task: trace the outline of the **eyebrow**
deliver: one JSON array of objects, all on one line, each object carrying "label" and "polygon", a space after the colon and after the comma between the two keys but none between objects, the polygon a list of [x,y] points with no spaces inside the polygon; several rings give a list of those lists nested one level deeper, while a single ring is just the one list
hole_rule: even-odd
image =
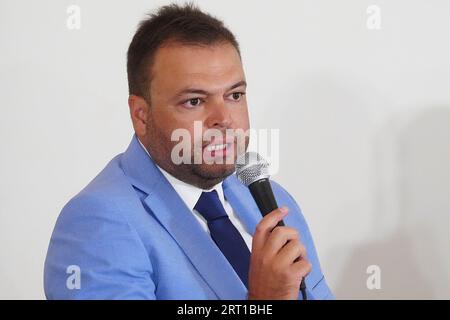
[{"label": "eyebrow", "polygon": [[[178,92],[175,96],[175,98],[178,98],[186,94],[195,94],[207,95],[211,94],[207,91],[200,89],[189,87]],[[244,86],[248,86],[247,85],[246,81],[242,80],[238,82],[229,87],[226,91],[229,91],[238,87]]]}]

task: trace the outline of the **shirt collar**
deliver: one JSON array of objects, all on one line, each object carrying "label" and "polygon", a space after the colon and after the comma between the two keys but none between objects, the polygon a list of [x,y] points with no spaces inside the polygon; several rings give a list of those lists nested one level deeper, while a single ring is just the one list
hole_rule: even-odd
[{"label": "shirt collar", "polygon": [[[208,190],[202,189],[196,186],[189,184],[178,179],[160,167],[155,163],[156,167],[160,170],[165,177],[182,199],[190,210],[194,210],[194,208],[202,193],[203,192],[210,192],[214,190],[218,193],[219,198],[223,205],[225,202],[222,184],[223,184],[223,181],[217,184]],[[150,154],[138,138],[140,144],[150,158],[151,158]]]}]

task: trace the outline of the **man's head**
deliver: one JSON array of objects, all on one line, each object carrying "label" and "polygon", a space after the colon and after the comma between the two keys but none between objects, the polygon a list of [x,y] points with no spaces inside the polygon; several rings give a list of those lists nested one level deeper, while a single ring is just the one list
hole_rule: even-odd
[{"label": "man's head", "polygon": [[[232,33],[217,19],[201,11],[192,5],[178,6],[173,4],[162,8],[141,23],[129,47],[127,65],[129,88],[129,106],[135,132],[154,160],[159,166],[182,181],[204,188],[209,188],[221,181],[234,171],[234,161],[229,162],[246,149],[249,140],[238,146],[235,139],[221,140],[215,136],[211,142],[194,135],[194,123],[200,120],[203,132],[212,129],[222,132],[225,139],[225,132],[231,129],[245,131],[249,128],[247,105],[245,96],[246,84],[238,44]],[[190,133],[191,157],[192,161],[197,150],[194,145],[201,145],[202,163],[189,163],[175,164],[172,158],[172,150],[180,141],[172,141],[172,133],[178,129],[184,129]],[[226,145],[225,150],[210,150],[221,148],[221,143]],[[211,159],[223,159],[211,165]]]}]

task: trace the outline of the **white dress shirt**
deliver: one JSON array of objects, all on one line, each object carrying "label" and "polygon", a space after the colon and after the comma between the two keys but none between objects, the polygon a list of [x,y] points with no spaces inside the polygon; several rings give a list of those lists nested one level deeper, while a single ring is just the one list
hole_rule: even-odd
[{"label": "white dress shirt", "polygon": [[[204,230],[209,233],[207,223],[203,216],[196,210],[194,208],[202,193],[203,192],[209,192],[213,190],[217,192],[221,202],[232,223],[241,235],[250,251],[252,247],[252,237],[245,229],[242,223],[227,200],[225,199],[222,186],[223,182],[217,184],[209,190],[204,190],[195,186],[186,183],[176,178],[161,168],[155,163],[155,164],[172,186],[194,215]],[[139,143],[150,157],[150,154],[138,138]]]}]

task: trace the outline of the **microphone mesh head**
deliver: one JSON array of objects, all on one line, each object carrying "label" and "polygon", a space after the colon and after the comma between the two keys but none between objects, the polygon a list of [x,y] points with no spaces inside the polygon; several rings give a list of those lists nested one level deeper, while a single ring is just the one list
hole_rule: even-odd
[{"label": "microphone mesh head", "polygon": [[238,178],[244,185],[248,186],[254,182],[263,178],[269,178],[269,163],[256,152],[247,152],[242,154],[237,158],[235,168],[236,166],[236,174]]}]

